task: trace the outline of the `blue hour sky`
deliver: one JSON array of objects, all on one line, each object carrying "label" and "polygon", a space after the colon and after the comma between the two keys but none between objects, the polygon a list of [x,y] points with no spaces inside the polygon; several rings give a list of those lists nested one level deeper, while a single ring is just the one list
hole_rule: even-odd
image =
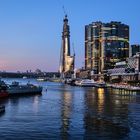
[{"label": "blue hour sky", "polygon": [[68,16],[71,34],[71,47],[73,42],[74,44],[76,55],[76,67],[78,68],[84,66],[84,26],[94,21],[110,22],[111,21],[120,21],[130,26],[130,44],[136,44],[140,43],[140,16],[139,12],[140,8],[140,0],[0,0],[0,71],[4,70],[9,71],[25,71],[30,69],[34,71],[37,67],[44,71],[58,71],[59,66],[59,62],[61,42],[61,38],[63,22],[64,13],[62,8],[64,5]]}]

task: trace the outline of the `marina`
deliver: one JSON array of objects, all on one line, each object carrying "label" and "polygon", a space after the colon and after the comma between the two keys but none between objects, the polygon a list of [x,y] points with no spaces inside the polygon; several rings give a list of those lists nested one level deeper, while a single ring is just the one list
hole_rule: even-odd
[{"label": "marina", "polygon": [[76,80],[76,79],[74,80],[71,79],[67,80],[63,80],[65,81],[64,83],[72,86],[87,87],[93,87],[102,88],[106,88],[117,89],[121,91],[121,90],[133,92],[140,92],[140,87],[138,86],[133,86],[126,83],[125,84],[121,83],[113,83],[115,84],[106,83],[103,81],[95,81],[92,79],[80,79]]}]

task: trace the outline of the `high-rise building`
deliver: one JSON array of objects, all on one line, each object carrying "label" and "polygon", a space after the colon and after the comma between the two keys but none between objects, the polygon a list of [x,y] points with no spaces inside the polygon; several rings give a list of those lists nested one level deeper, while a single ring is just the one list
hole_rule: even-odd
[{"label": "high-rise building", "polygon": [[68,24],[68,19],[66,14],[65,17],[63,21],[63,25],[62,40],[61,52],[60,57],[60,69],[61,77],[64,78],[70,78],[72,75],[74,71],[74,57],[76,56],[71,56],[70,49],[70,28]]},{"label": "high-rise building", "polygon": [[140,45],[138,44],[133,44],[135,45],[131,45],[131,54],[132,52],[131,56],[137,55],[135,54],[138,52],[140,52]]},{"label": "high-rise building", "polygon": [[85,26],[85,69],[89,70],[93,70],[95,74],[103,73],[105,69],[106,70],[114,67],[116,62],[123,61],[125,61],[129,56],[129,26],[121,23],[122,22],[113,22],[113,21],[109,23],[95,22]]}]

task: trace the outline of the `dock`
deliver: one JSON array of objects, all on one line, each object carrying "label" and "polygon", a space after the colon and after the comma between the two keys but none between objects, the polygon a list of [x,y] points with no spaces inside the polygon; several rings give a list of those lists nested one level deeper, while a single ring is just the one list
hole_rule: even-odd
[{"label": "dock", "polygon": [[135,92],[140,92],[140,87],[136,86],[125,85],[117,84],[107,84],[107,87],[110,88],[115,89],[128,91]]}]

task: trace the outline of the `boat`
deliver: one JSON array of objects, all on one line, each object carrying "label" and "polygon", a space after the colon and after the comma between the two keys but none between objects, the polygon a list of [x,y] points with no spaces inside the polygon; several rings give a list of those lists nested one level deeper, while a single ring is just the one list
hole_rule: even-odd
[{"label": "boat", "polygon": [[42,87],[33,85],[33,84],[28,83],[25,85],[20,85],[19,82],[15,82],[17,81],[11,83],[13,84],[9,85],[8,86],[7,91],[9,95],[9,96],[20,95],[28,95],[37,94],[41,94],[42,92]]},{"label": "boat", "polygon": [[75,83],[76,86],[80,86],[81,84],[81,80],[76,80]]},{"label": "boat", "polygon": [[5,106],[1,105],[0,108],[0,113],[4,113],[5,111]]},{"label": "boat", "polygon": [[43,77],[39,77],[38,79],[37,77],[37,81],[47,81],[47,78]]},{"label": "boat", "polygon": [[75,83],[78,85],[84,87],[94,87],[96,83],[92,78],[92,80],[88,79],[83,79],[85,80],[80,80],[82,81]]},{"label": "boat", "polygon": [[0,80],[0,98],[4,98],[8,96],[7,87],[7,86],[4,81]]},{"label": "boat", "polygon": [[96,82],[95,87],[102,88],[103,88],[107,87],[105,82],[103,81],[98,81],[100,82]]},{"label": "boat", "polygon": [[23,79],[27,79],[27,77],[25,76],[22,77]]}]

